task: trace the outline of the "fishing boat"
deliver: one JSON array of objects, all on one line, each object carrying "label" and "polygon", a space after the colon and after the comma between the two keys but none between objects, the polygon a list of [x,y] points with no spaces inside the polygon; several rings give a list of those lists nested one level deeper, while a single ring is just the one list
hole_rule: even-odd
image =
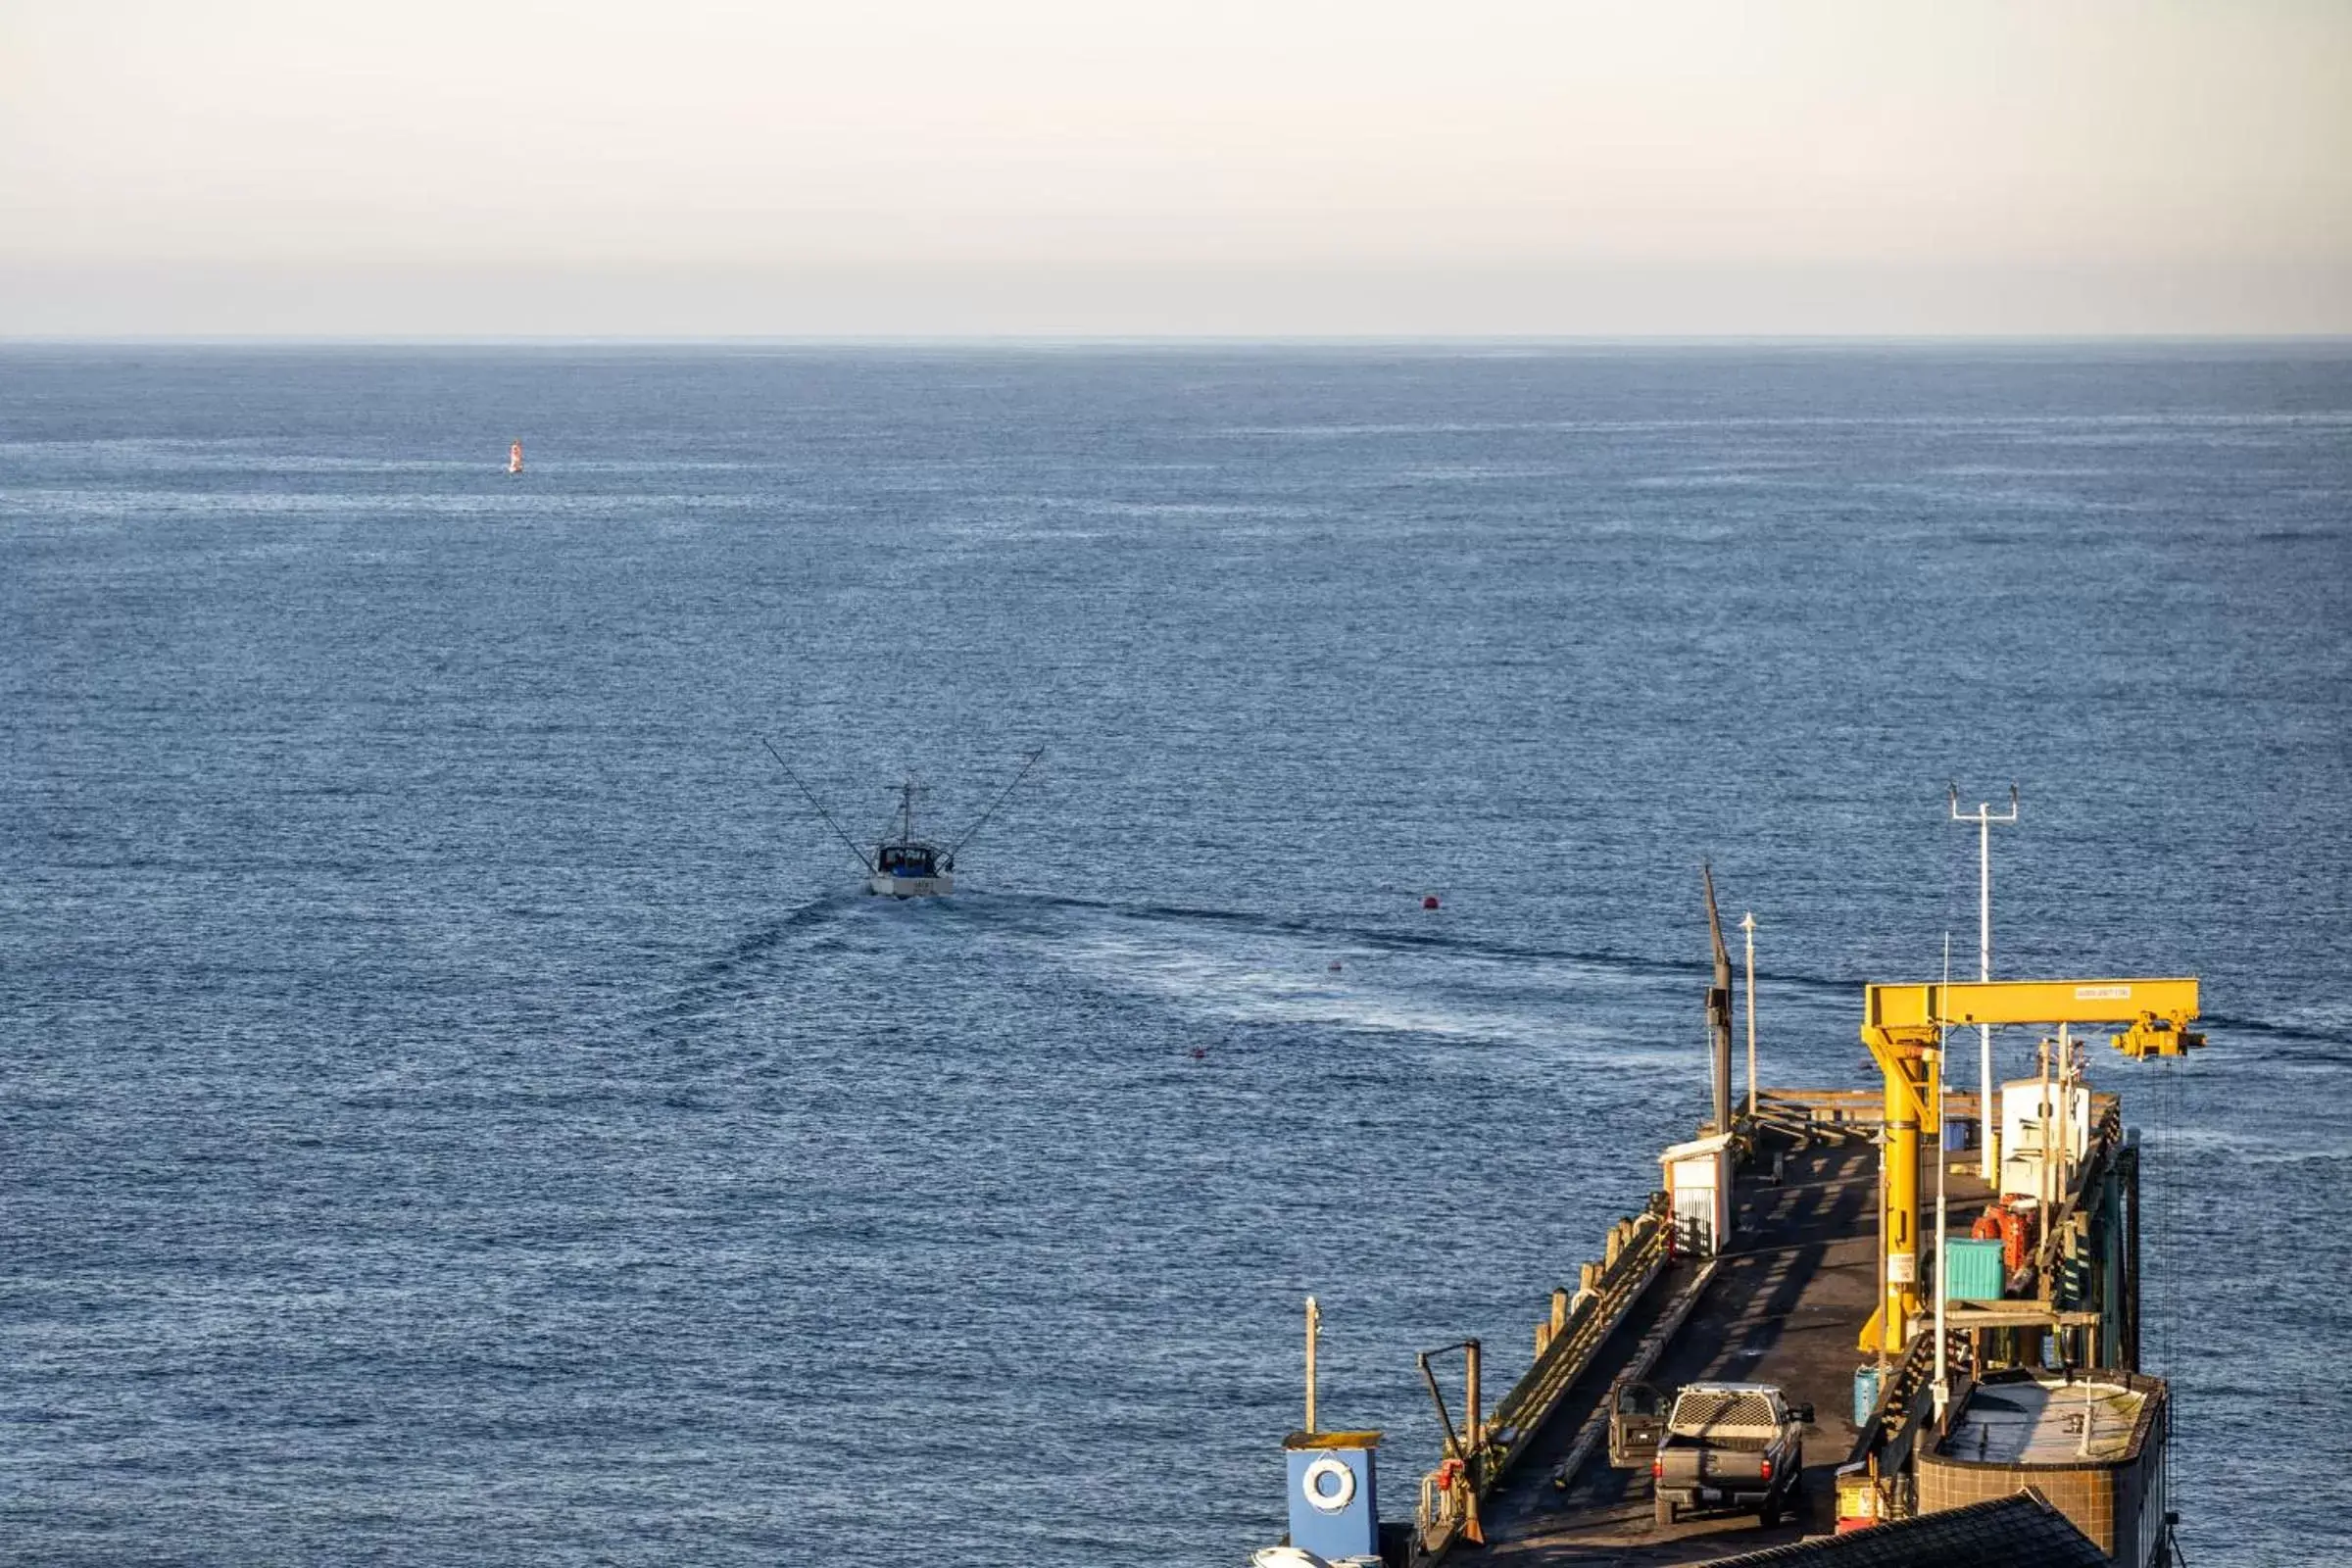
[{"label": "fishing boat", "polygon": [[1043,756],[1043,748],[1028,753],[1019,770],[971,826],[950,843],[944,845],[917,832],[916,805],[928,790],[910,773],[899,787],[899,803],[890,826],[869,852],[841,826],[771,743],[761,743],[828,827],[858,858],[866,874],[864,890],[868,895],[902,900],[947,896],[954,891],[956,857],[1003,806]]},{"label": "fishing boat", "polygon": [[924,789],[910,774],[901,785],[897,835],[877,843],[869,867],[866,893],[903,899],[945,896],[954,890],[954,851],[917,836],[914,825],[915,801]]}]

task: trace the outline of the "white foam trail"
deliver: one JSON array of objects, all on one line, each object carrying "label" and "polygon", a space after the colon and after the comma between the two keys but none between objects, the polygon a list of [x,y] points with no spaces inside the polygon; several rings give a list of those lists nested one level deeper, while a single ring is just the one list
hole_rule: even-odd
[{"label": "white foam trail", "polygon": [[[1614,1061],[1680,1058],[1682,1051],[1627,1029],[1620,1002],[1611,1001],[1606,1027],[1582,1021],[1576,998],[1604,992],[1620,999],[1629,986],[1625,976],[1590,972],[1557,960],[1512,962],[1449,954],[1430,958],[1262,938],[1244,944],[1245,951],[1218,953],[1192,944],[1170,945],[1162,936],[1209,936],[1161,923],[1152,932],[1093,932],[1040,944],[1046,956],[1106,988],[1132,990],[1180,1010],[1224,1022],[1313,1026],[1560,1054],[1605,1051]],[[1519,996],[1462,1001],[1455,995],[1433,995],[1419,983],[1425,974],[1446,993],[1459,993],[1465,979],[1506,982]],[[1345,966],[1335,975],[1326,966],[1336,956]]]}]

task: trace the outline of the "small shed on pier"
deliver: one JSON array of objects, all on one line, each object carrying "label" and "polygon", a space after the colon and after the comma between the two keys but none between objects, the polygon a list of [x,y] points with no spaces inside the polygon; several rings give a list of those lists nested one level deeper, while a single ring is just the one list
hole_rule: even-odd
[{"label": "small shed on pier", "polygon": [[1721,1250],[1732,1234],[1732,1138],[1727,1132],[1670,1147],[1661,1153],[1665,1190],[1673,1202],[1678,1245],[1698,1255],[1709,1255]]}]

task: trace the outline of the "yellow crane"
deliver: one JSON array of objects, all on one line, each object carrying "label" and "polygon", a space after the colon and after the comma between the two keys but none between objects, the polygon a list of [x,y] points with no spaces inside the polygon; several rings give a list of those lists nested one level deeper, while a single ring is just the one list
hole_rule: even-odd
[{"label": "yellow crane", "polygon": [[1951,1027],[1982,1025],[2126,1025],[2110,1039],[2115,1049],[2133,1058],[2180,1055],[2206,1043],[2186,1026],[2198,1016],[2198,981],[2192,977],[1868,985],[1860,1034],[1883,1071],[1885,1089],[1883,1156],[1882,1242],[1885,1257],[1884,1298],[1862,1335],[1862,1348],[1899,1354],[1905,1348],[1907,1324],[1925,1306],[1918,1262],[1922,1213],[1920,1187],[1921,1132],[1939,1101],[1941,1039]]}]

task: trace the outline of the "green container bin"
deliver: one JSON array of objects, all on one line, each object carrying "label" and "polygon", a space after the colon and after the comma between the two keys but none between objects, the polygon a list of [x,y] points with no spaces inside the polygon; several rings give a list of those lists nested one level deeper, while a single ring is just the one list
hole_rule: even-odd
[{"label": "green container bin", "polygon": [[1854,1374],[1852,1425],[1858,1430],[1867,1428],[1878,1403],[1884,1375],[1879,1367],[1867,1364],[1857,1368]]},{"label": "green container bin", "polygon": [[1996,1300],[2002,1298],[2005,1276],[2002,1242],[1998,1239],[1947,1238],[1944,1249],[1942,1277],[1947,1300]]}]

